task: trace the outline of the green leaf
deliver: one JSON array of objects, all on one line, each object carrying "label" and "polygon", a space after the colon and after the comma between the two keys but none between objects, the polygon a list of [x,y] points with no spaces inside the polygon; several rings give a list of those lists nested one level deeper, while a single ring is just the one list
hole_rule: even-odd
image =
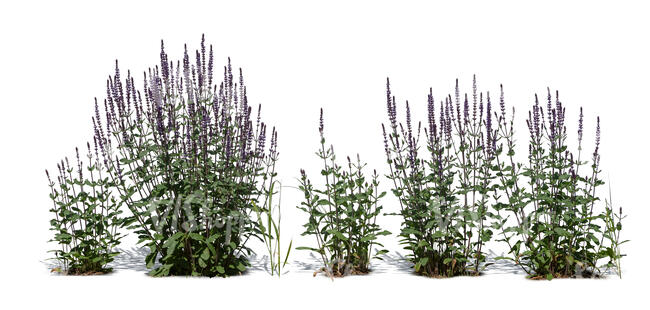
[{"label": "green leaf", "polygon": [[205,239],[202,235],[195,233],[190,233],[189,236],[192,239],[198,241],[204,241]]},{"label": "green leaf", "polygon": [[200,259],[204,261],[208,261],[210,258],[210,252],[208,248],[206,247],[202,252],[200,258]]},{"label": "green leaf", "polygon": [[237,264],[237,269],[242,272],[243,272],[247,269],[246,268],[240,261],[238,265]]},{"label": "green leaf", "polygon": [[157,253],[158,252],[152,251],[145,257],[146,268],[151,268],[154,266]]},{"label": "green leaf", "polygon": [[327,232],[334,235],[339,239],[345,241],[349,240],[348,239],[347,237],[343,235],[340,231],[333,229],[328,229]]}]

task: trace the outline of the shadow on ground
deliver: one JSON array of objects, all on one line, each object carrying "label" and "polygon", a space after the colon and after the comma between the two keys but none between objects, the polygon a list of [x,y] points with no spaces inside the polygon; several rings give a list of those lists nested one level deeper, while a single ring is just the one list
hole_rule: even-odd
[{"label": "shadow on ground", "polygon": [[[147,248],[140,248],[132,247],[129,249],[123,249],[119,248],[116,250],[121,253],[115,257],[113,262],[111,262],[107,267],[112,267],[115,271],[124,270],[130,270],[140,272],[147,272],[151,269],[146,268],[145,258],[151,251]],[[154,268],[158,267],[157,263]]]},{"label": "shadow on ground", "polygon": [[[112,268],[116,271],[127,270],[146,273],[150,270],[145,263],[145,258],[149,253],[149,248],[142,248],[132,247],[130,248],[120,248],[116,250],[120,252],[108,266]],[[372,272],[381,274],[400,273],[415,274],[413,271],[413,264],[407,260],[405,256],[398,251],[393,252],[381,255],[381,260],[376,259],[372,261],[371,266]],[[527,275],[520,266],[509,260],[496,260],[495,258],[501,256],[492,251],[487,254],[486,262],[491,264],[484,270],[484,274],[496,274]],[[306,273],[313,273],[324,267],[321,258],[310,252],[308,256],[304,256],[299,260],[295,260],[291,261],[291,268],[286,268],[295,272]],[[248,258],[251,265],[247,272],[264,272],[270,274],[268,255],[257,255],[253,254]],[[58,267],[56,261],[51,260],[47,260],[42,262],[49,270]],[[159,266],[157,263],[154,268]]]}]

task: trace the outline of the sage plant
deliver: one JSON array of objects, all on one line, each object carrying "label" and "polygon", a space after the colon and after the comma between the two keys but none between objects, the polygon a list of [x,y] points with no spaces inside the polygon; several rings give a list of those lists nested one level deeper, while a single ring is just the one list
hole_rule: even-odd
[{"label": "sage plant", "polygon": [[324,179],[324,187],[316,187],[307,176],[305,170],[301,169],[300,183],[299,188],[304,194],[304,200],[298,208],[308,214],[308,222],[304,224],[305,230],[302,235],[311,235],[316,239],[317,247],[299,247],[295,249],[311,250],[320,256],[324,265],[322,269],[316,272],[324,271],[329,277],[340,277],[352,274],[364,274],[370,272],[370,262],[372,258],[382,259],[378,256],[388,252],[383,249],[377,250],[373,255],[372,251],[373,247],[383,247],[377,240],[378,236],[391,234],[387,231],[381,229],[376,220],[382,209],[379,200],[387,194],[378,190],[379,182],[376,170],[368,179],[364,172],[366,164],[362,162],[359,156],[353,161],[348,156],[346,166],[341,166],[337,163],[333,145],[327,147],[324,132],[323,112],[321,108],[319,131],[320,137],[320,148],[317,153],[322,162],[323,167],[320,173]]},{"label": "sage plant", "polygon": [[[608,202],[603,211],[598,211],[599,198],[597,190],[603,184],[600,167],[600,118],[596,119],[595,147],[591,154],[583,152],[583,112],[581,107],[577,126],[577,149],[570,149],[566,124],[566,111],[556,91],[554,100],[549,88],[546,100],[546,109],[539,101],[537,96],[526,121],[529,137],[527,161],[519,163],[515,157],[514,107],[508,119],[503,106],[500,115],[494,115],[498,120],[498,128],[496,156],[494,168],[499,183],[494,189],[496,227],[500,227],[502,239],[508,246],[512,256],[508,257],[523,268],[534,279],[552,279],[556,277],[587,276],[599,275],[604,270],[616,266],[620,274],[620,244],[619,235],[621,228],[622,210],[615,216]],[[609,261],[603,265],[599,264],[603,258]]]},{"label": "sage plant", "polygon": [[416,273],[434,277],[442,276],[477,275],[485,266],[484,244],[491,239],[492,232],[486,220],[490,217],[490,188],[494,185],[490,167],[494,159],[495,130],[492,126],[492,107],[489,93],[478,93],[475,78],[470,100],[466,94],[461,98],[457,80],[454,98],[450,95],[441,100],[438,109],[430,88],[427,100],[427,120],[424,129],[420,121],[415,129],[410,106],[406,100],[405,123],[398,122],[396,98],[391,93],[390,84],[387,79],[387,98],[388,126],[382,124],[385,148],[389,170],[388,178],[392,181],[392,191],[399,201],[402,226],[400,236],[403,244],[410,253],[407,257],[413,263]]},{"label": "sage plant", "polygon": [[51,241],[59,244],[60,248],[52,251],[59,266],[53,270],[66,274],[79,275],[100,274],[112,271],[107,266],[118,253],[115,248],[119,245],[122,236],[119,229],[124,226],[125,220],[121,215],[121,200],[112,192],[113,182],[106,172],[95,140],[94,149],[87,142],[87,159],[86,166],[80,157],[78,148],[76,148],[76,165],[71,163],[67,157],[57,163],[58,177],[53,181],[48,170],[46,172],[50,189],[50,197],[53,203],[52,209],[53,217],[50,222],[51,229],[55,234]]},{"label": "sage plant", "polygon": [[207,276],[227,276],[243,273],[249,265],[247,257],[253,251],[246,245],[249,238],[261,239],[264,232],[253,217],[255,210],[265,210],[264,201],[275,176],[275,164],[278,159],[277,144],[277,132],[261,121],[260,106],[254,111],[248,101],[247,91],[241,69],[236,79],[229,59],[223,70],[223,78],[218,82],[214,66],[212,45],[207,49],[203,38],[192,62],[186,46],[183,59],[175,62],[170,60],[161,43],[160,65],[145,71],[142,88],[138,89],[130,71],[125,78],[116,63],[115,74],[107,80],[107,97],[101,110],[96,101],[93,121],[95,136],[103,153],[108,154],[106,164],[121,198],[132,214],[130,225],[142,243],[152,251],[146,258],[147,267],[151,268],[157,260],[161,265],[150,273],[155,276],[178,275]]}]

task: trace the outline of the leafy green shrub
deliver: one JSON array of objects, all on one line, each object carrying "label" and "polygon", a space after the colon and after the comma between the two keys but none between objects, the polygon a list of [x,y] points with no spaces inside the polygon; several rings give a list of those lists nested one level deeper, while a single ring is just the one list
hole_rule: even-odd
[{"label": "leafy green shrub", "polygon": [[46,170],[49,186],[51,190],[50,197],[53,202],[53,208],[49,210],[54,214],[54,218],[50,221],[51,228],[55,233],[54,239],[49,241],[59,243],[61,249],[53,250],[60,267],[55,268],[64,274],[99,274],[112,271],[106,266],[119,253],[114,250],[119,244],[122,237],[118,229],[124,226],[124,219],[119,216],[122,212],[120,209],[121,201],[113,195],[111,189],[113,184],[100,160],[96,143],[94,155],[88,143],[88,162],[86,167],[80,158],[78,149],[76,147],[77,167],[71,166],[67,157],[57,164],[59,174],[55,183],[50,177],[50,173]]},{"label": "leafy green shrub", "polygon": [[[565,109],[557,95],[554,102],[549,89],[546,110],[540,105],[537,97],[527,120],[529,132],[528,160],[522,163],[515,160],[514,111],[507,122],[504,107],[498,117],[497,158],[493,167],[499,184],[495,188],[497,227],[501,229],[502,240],[508,245],[514,261],[518,264],[533,278],[569,277],[578,274],[585,276],[597,275],[605,269],[615,267],[620,276],[620,245],[624,242],[619,239],[621,230],[622,210],[615,215],[609,201],[603,211],[597,211],[599,199],[596,189],[604,183],[600,177],[600,118],[597,119],[595,147],[590,162],[585,160],[582,146],[583,130],[583,115],[581,107],[577,133],[577,154],[571,150],[567,141],[568,134],[565,124]],[[603,266],[599,262],[603,259],[609,260]],[[508,221],[511,216],[515,221]]]},{"label": "leafy green shrub", "polygon": [[417,132],[413,127],[410,106],[406,101],[406,124],[397,121],[397,104],[387,81],[387,108],[389,119],[388,129],[382,124],[387,162],[390,168],[389,178],[393,184],[393,193],[399,199],[402,228],[400,236],[405,247],[411,253],[406,257],[415,264],[415,271],[420,274],[434,277],[441,276],[476,275],[485,267],[484,243],[491,239],[492,233],[488,225],[490,198],[493,176],[490,168],[494,159],[494,131],[492,127],[492,113],[489,92],[484,100],[483,93],[478,94],[475,81],[470,105],[467,94],[462,102],[456,81],[455,105],[450,95],[442,101],[437,115],[431,89],[428,98],[428,121],[424,129],[426,148],[420,150],[422,124],[418,123]]},{"label": "leafy green shrub", "polygon": [[150,273],[155,276],[178,275],[207,276],[227,276],[244,272],[249,263],[246,257],[252,253],[246,244],[250,238],[262,239],[261,226],[252,217],[259,203],[269,191],[267,187],[274,182],[277,153],[277,134],[274,127],[270,134],[270,143],[267,143],[267,125],[261,121],[259,108],[254,119],[240,68],[238,81],[234,80],[230,60],[224,68],[223,82],[217,83],[213,78],[213,54],[211,45],[207,54],[204,39],[196,52],[196,62],[192,64],[186,47],[182,62],[171,62],[161,46],[160,66],[146,71],[142,92],[136,88],[134,80],[129,71],[123,83],[117,63],[115,74],[107,81],[107,98],[104,103],[105,116],[102,121],[98,105],[93,119],[95,135],[103,154],[109,154],[107,164],[123,201],[132,214],[129,223],[142,243],[152,251],[145,259],[150,269],[158,259],[160,266]]},{"label": "leafy green shrub", "polygon": [[313,235],[317,242],[317,248],[303,247],[296,248],[314,251],[320,255],[324,265],[322,269],[329,277],[339,277],[351,274],[364,274],[370,271],[370,260],[388,251],[381,249],[373,255],[372,250],[373,246],[383,247],[377,241],[377,237],[381,235],[389,235],[388,231],[381,229],[376,220],[382,209],[379,200],[386,194],[378,191],[378,177],[376,170],[369,181],[362,171],[367,164],[362,163],[358,155],[354,162],[348,157],[347,167],[342,167],[337,164],[333,146],[326,147],[324,135],[323,113],[321,108],[320,124],[319,128],[321,148],[317,152],[318,157],[323,160],[323,168],[320,173],[325,179],[325,185],[323,189],[316,188],[308,178],[305,171],[301,169],[300,188],[304,195],[304,200],[298,208],[310,215],[308,221],[304,226],[306,231],[301,235]]}]

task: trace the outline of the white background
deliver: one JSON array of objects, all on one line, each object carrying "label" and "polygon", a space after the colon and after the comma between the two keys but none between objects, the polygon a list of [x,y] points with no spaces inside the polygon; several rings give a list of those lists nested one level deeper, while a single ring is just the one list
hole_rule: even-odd
[{"label": "white background", "polygon": [[[425,5],[406,1],[393,4],[378,2],[247,2],[229,3],[106,1],[102,4],[23,1],[19,4],[0,4],[1,178],[0,301],[5,309],[21,308],[156,307],[206,305],[213,308],[222,306],[327,308],[439,306],[529,308],[636,306],[647,289],[648,269],[648,162],[648,90],[649,84],[648,9],[640,2],[618,0],[615,4],[597,1],[481,2],[457,1]],[[278,281],[261,270],[230,279],[148,278],[142,271],[120,270],[109,277],[51,277],[44,262],[50,234],[45,168],[54,169],[56,161],[84,145],[90,136],[93,97],[104,98],[105,80],[119,58],[122,70],[131,69],[137,79],[147,67],[158,64],[160,39],[164,39],[171,59],[179,59],[185,42],[192,51],[198,47],[202,32],[215,49],[215,64],[223,65],[229,55],[236,67],[243,66],[251,103],[263,102],[263,119],[278,127],[280,143],[280,176],[285,185],[295,185],[300,167],[317,176],[319,169],[316,157],[318,109],[325,108],[327,141],[334,143],[340,158],[358,152],[378,171],[386,171],[380,125],[385,119],[385,78],[389,76],[400,105],[409,98],[417,120],[424,120],[428,87],[440,99],[452,91],[455,77],[460,79],[462,91],[470,91],[472,74],[478,74],[479,88],[497,93],[499,83],[504,83],[507,104],[517,106],[517,129],[525,134],[524,117],[535,93],[544,93],[547,86],[558,90],[567,108],[569,131],[574,133],[579,106],[585,107],[586,140],[592,141],[596,114],[602,118],[602,169],[611,183],[615,201],[629,216],[624,223],[625,253],[623,279],[530,281],[520,274],[489,274],[478,278],[432,279],[417,277],[386,264],[383,272],[331,281],[323,277],[311,278],[311,272],[298,264],[308,258],[305,253],[295,253],[288,274]],[[296,208],[300,197],[293,189],[284,190],[285,234],[298,245],[308,245],[312,240],[299,237],[302,216]],[[396,233],[400,219],[382,217],[381,223]],[[390,236],[384,240],[394,256],[404,253]],[[395,211],[394,199],[385,199],[385,211]],[[134,245],[129,238],[124,247]]]}]

